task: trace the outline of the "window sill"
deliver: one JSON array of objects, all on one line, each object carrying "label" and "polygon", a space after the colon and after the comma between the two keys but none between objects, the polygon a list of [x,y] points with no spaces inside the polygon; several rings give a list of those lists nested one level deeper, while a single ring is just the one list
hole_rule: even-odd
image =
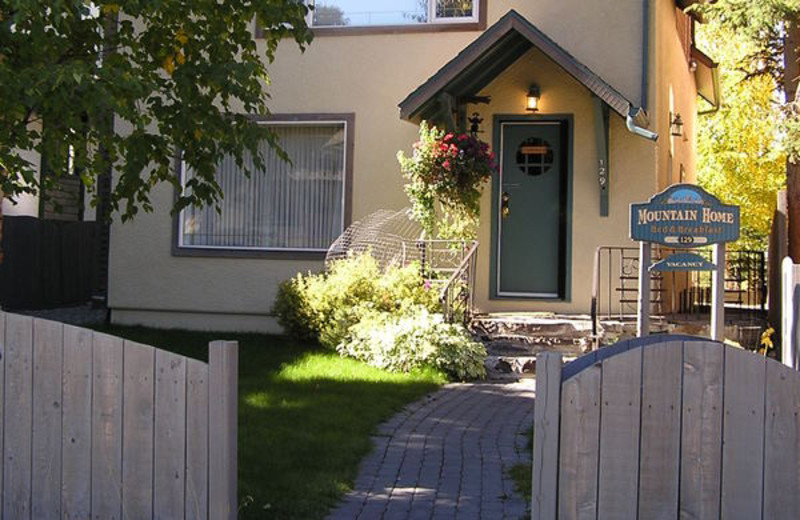
[{"label": "window sill", "polygon": [[395,34],[428,33],[482,31],[486,29],[486,22],[482,20],[477,22],[449,23],[433,23],[414,25],[361,26],[355,27],[312,27],[311,29],[315,37],[368,35]]},{"label": "window sill", "polygon": [[177,257],[212,258],[243,258],[285,260],[296,260],[319,261],[325,260],[326,252],[320,251],[295,251],[261,250],[225,249],[214,248],[184,247],[173,244],[172,251],[172,256]]}]

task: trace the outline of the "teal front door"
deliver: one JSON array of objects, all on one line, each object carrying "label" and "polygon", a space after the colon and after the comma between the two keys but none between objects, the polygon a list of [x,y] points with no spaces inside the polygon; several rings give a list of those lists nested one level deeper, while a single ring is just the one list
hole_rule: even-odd
[{"label": "teal front door", "polygon": [[498,210],[496,292],[501,297],[560,299],[565,297],[567,191],[568,169],[566,149],[568,144],[567,121],[509,121],[500,123],[501,140],[500,187],[495,206]]}]

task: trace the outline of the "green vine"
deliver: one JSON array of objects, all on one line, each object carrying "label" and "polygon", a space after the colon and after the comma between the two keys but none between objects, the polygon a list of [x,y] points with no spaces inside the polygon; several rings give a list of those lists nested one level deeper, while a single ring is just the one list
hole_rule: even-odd
[{"label": "green vine", "polygon": [[496,169],[494,157],[487,144],[469,134],[446,133],[423,121],[420,126],[419,141],[415,143],[411,157],[407,157],[402,150],[397,153],[403,175],[406,180],[405,190],[411,203],[413,218],[420,223],[428,236],[449,239],[469,240],[476,238],[480,212],[480,199],[486,183]]}]

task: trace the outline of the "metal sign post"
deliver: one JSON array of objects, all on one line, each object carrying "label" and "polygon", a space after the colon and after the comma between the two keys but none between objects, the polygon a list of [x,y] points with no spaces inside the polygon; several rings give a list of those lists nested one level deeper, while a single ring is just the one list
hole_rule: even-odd
[{"label": "metal sign post", "polygon": [[[630,239],[640,242],[639,288],[637,324],[638,337],[649,336],[650,312],[650,271],[679,271],[710,270],[712,274],[712,294],[711,331],[712,339],[722,341],[724,337],[724,299],[725,243],[737,240],[739,236],[739,206],[723,205],[717,198],[696,185],[681,184],[675,185],[652,197],[647,203],[631,205],[630,222]],[[698,255],[684,252],[675,254],[651,266],[651,250],[654,243],[673,248],[694,248],[713,245],[713,258],[710,264]]]},{"label": "metal sign post", "polygon": [[637,337],[643,337],[649,335],[650,327],[650,302],[651,298],[650,275],[649,269],[644,266],[650,266],[652,251],[652,246],[650,242],[640,241],[639,279],[638,281],[639,287],[637,305],[638,305],[637,326]]},{"label": "metal sign post", "polygon": [[724,304],[725,294],[724,290],[725,274],[725,255],[726,247],[725,243],[714,244],[712,262],[716,264],[716,268],[712,273],[712,297],[711,320],[711,339],[718,341],[724,341]]}]

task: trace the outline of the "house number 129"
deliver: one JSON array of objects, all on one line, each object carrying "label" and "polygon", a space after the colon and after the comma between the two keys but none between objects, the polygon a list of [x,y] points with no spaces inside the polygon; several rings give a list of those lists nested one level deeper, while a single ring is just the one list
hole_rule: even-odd
[{"label": "house number 129", "polygon": [[605,162],[602,158],[599,161],[598,173],[599,177],[599,183],[601,187],[605,187],[607,183],[607,172]]}]

